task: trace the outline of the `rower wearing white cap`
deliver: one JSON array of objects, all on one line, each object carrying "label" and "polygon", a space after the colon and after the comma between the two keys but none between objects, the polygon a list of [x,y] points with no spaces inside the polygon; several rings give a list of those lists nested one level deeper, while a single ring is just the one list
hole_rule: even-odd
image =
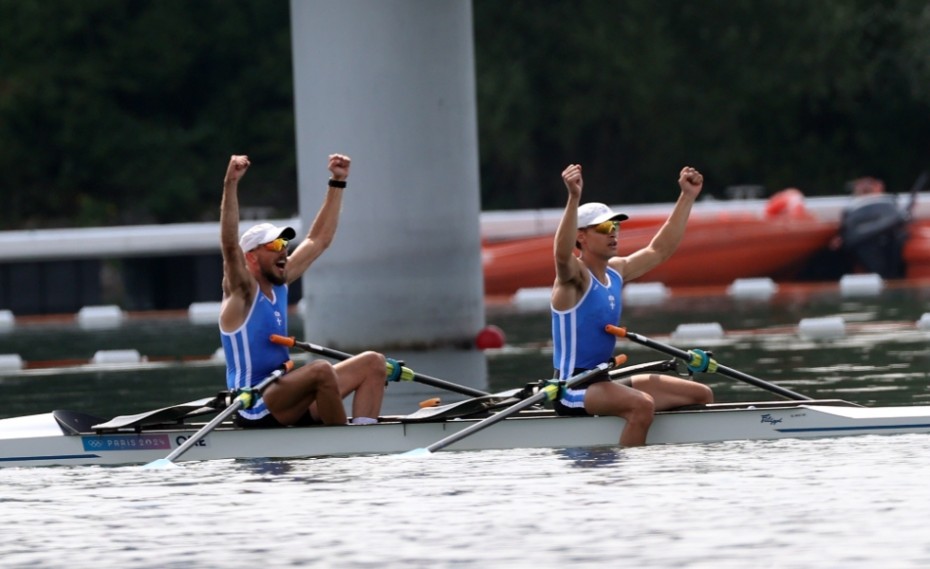
[{"label": "rower wearing white cap", "polygon": [[[605,331],[605,324],[620,325],[623,284],[648,272],[670,257],[682,239],[692,206],[703,186],[703,176],[692,167],[684,167],[679,175],[680,196],[670,216],[647,246],[627,256],[617,256],[617,248],[620,223],[629,218],[626,214],[615,212],[603,203],[580,204],[583,182],[581,165],[571,164],[561,173],[568,192],[568,201],[555,236],[554,251],[556,277],[551,296],[553,361],[558,379],[565,379],[610,360],[616,346],[616,338]],[[554,403],[555,410],[562,415],[610,415],[625,418],[626,424],[619,441],[622,446],[644,445],[655,411],[713,402],[713,393],[707,386],[677,377],[648,373],[614,382],[604,375],[597,381],[577,389],[564,389]]]},{"label": "rower wearing white cap", "polygon": [[[269,341],[271,334],[287,336],[288,285],[298,279],[332,242],[337,226],[343,192],[350,169],[350,157],[334,154],[329,156],[328,166],[331,176],[326,196],[305,238],[288,255],[288,243],[296,238],[295,229],[264,223],[255,225],[239,236],[238,184],[251,164],[246,156],[232,156],[226,173],[220,217],[222,254],[224,262],[223,297],[219,320],[221,336],[227,364],[227,387],[232,391],[252,388],[290,359],[288,348]],[[234,421],[242,427],[264,427],[318,423],[343,425],[348,421],[342,399],[353,393],[352,414],[354,423],[376,423],[383,400],[387,368],[384,356],[374,352],[365,352],[334,365],[322,360],[316,360],[287,373],[267,387],[254,405],[237,413]]]}]

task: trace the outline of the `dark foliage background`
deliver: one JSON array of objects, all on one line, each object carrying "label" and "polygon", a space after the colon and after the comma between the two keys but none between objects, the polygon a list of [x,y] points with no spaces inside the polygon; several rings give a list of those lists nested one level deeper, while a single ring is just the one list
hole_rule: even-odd
[{"label": "dark foliage background", "polygon": [[[918,0],[840,0],[820,3],[801,0],[508,0],[473,0],[483,210],[562,206],[564,195],[559,173],[569,161],[585,165],[587,197],[612,202],[649,202],[675,199],[677,171],[685,163],[700,167],[707,177],[707,192],[721,197],[727,185],[762,184],[770,193],[794,185],[809,195],[841,193],[845,180],[867,174],[885,178],[891,191],[905,191],[930,159],[930,6]],[[279,215],[293,215],[297,206],[288,0],[0,0],[0,166],[4,207],[0,208],[0,229],[181,222],[217,219],[220,181],[229,153],[246,152],[263,165],[254,178],[262,193],[243,196],[246,206],[277,205]]]}]

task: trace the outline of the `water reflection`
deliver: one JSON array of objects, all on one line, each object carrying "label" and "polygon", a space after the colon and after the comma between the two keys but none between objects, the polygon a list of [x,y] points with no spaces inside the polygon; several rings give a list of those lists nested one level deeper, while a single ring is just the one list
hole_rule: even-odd
[{"label": "water reflection", "polygon": [[262,476],[268,476],[275,477],[290,474],[294,469],[293,464],[288,461],[264,459],[240,459],[236,461],[245,471]]},{"label": "water reflection", "polygon": [[608,467],[612,466],[618,462],[624,457],[622,448],[616,447],[590,447],[588,448],[565,448],[555,450],[554,454],[561,459],[566,460],[571,462],[573,467],[591,469]]}]

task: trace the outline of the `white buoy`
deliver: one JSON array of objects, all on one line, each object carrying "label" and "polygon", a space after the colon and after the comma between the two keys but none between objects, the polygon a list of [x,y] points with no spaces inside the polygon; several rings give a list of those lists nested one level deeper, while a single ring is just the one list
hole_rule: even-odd
[{"label": "white buoy", "polygon": [[924,313],[921,317],[916,323],[917,328],[923,330],[930,330],[930,312]]},{"label": "white buoy", "polygon": [[189,305],[188,314],[190,323],[197,325],[208,324],[218,324],[221,302],[197,302]]},{"label": "white buoy", "polygon": [[645,283],[632,283],[624,285],[622,294],[625,305],[647,305],[658,304],[665,300],[670,294],[669,290],[663,283],[653,282]]},{"label": "white buoy", "polygon": [[549,287],[534,287],[530,288],[521,288],[512,296],[512,303],[514,307],[520,310],[542,310],[550,307],[552,289]]},{"label": "white buoy", "polygon": [[4,332],[12,330],[14,327],[15,322],[15,318],[11,310],[0,310],[0,332]]},{"label": "white buoy", "polygon": [[841,338],[845,336],[845,322],[843,318],[839,316],[833,317],[825,317],[805,318],[800,321],[798,327],[798,332],[801,338],[811,340],[815,340]]},{"label": "white buoy", "polygon": [[81,308],[77,314],[77,321],[80,327],[86,329],[94,329],[115,328],[120,326],[124,318],[124,313],[118,306],[112,305],[105,305],[101,306],[86,306]]},{"label": "white buoy", "polygon": [[884,283],[880,275],[873,273],[867,274],[847,274],[840,278],[840,291],[843,296],[872,296],[877,295],[882,291]]},{"label": "white buoy", "polygon": [[136,349],[118,349],[116,350],[100,350],[95,353],[91,361],[94,364],[117,364],[140,363],[144,360]]},{"label": "white buoy", "polygon": [[225,364],[226,362],[225,351],[223,347],[218,347],[212,355],[210,359],[214,362]]},{"label": "white buoy", "polygon": [[727,291],[730,296],[740,298],[763,299],[769,298],[777,292],[778,288],[777,284],[770,278],[765,277],[763,278],[743,278],[734,280],[728,288]]},{"label": "white buoy", "polygon": [[720,339],[724,337],[724,331],[722,327],[719,323],[714,322],[712,323],[699,323],[679,324],[675,331],[670,335],[674,340],[679,341],[710,340]]},{"label": "white buoy", "polygon": [[19,354],[0,354],[0,372],[7,371],[18,371],[24,369],[23,360]]}]

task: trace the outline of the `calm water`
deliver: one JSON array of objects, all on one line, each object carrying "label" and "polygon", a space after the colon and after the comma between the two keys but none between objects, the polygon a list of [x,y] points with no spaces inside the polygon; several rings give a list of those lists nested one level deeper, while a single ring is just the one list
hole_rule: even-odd
[{"label": "calm water", "polygon": [[[96,467],[0,469],[1,558],[4,567],[487,567],[491,566],[752,567],[930,567],[930,484],[930,436],[905,435],[808,441],[737,442],[628,449],[555,449],[442,453],[418,459],[391,456],[281,461],[221,461],[185,464],[170,471]],[[843,299],[833,292],[781,296],[766,302],[735,301],[726,297],[674,298],[661,306],[629,307],[624,315],[631,330],[678,345],[713,349],[719,362],[816,397],[837,397],[868,404],[927,404],[930,399],[930,334],[913,325],[930,307],[926,290],[887,290],[875,298]],[[110,416],[211,395],[220,385],[222,368],[214,364],[173,362],[147,369],[34,372],[0,378],[5,397],[1,417],[65,406]],[[213,328],[188,326],[184,321],[132,321],[118,331],[89,333],[56,325],[25,326],[0,336],[0,353],[19,353],[27,361],[87,359],[98,349],[136,348],[153,360],[211,354],[219,344]],[[488,318],[507,332],[508,347],[481,364],[491,381],[459,365],[449,369],[427,355],[405,354],[408,364],[420,372],[494,391],[549,375],[546,314],[495,311]],[[849,325],[847,338],[812,343],[798,339],[795,328],[801,317],[843,315]],[[729,332],[725,340],[698,343],[668,339],[678,323],[718,322]],[[705,376],[720,400],[763,400],[768,394],[725,378]],[[417,398],[438,393],[417,385],[391,386],[389,405],[405,409]],[[634,363],[662,358],[660,354],[624,342],[620,347]]]}]

